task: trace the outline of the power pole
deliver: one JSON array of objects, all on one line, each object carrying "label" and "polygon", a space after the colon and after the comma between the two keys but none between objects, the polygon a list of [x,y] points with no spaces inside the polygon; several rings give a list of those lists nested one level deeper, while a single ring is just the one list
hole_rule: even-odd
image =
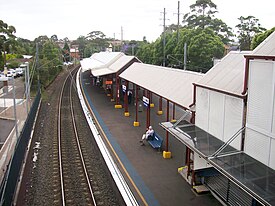
[{"label": "power pole", "polygon": [[39,58],[39,50],[38,43],[36,43],[36,57],[35,61],[36,61],[37,74],[37,78],[38,90],[40,90],[40,81],[39,66],[39,60],[38,62]]},{"label": "power pole", "polygon": [[163,19],[163,67],[165,67],[166,59],[165,57],[166,53],[165,48],[166,44],[165,40],[166,42],[165,35],[166,27],[165,23],[166,19],[166,12],[164,7],[164,9],[163,16],[164,14]]},{"label": "power pole", "polygon": [[114,35],[114,43],[113,41],[114,52],[116,51],[115,42],[116,44],[115,40],[116,42],[115,36],[115,32]]},{"label": "power pole", "polygon": [[177,30],[177,44],[179,41],[179,26],[180,12],[180,1],[178,1],[178,11],[177,15],[178,17]]},{"label": "power pole", "polygon": [[121,25],[121,52],[123,49],[123,27]]},{"label": "power pole", "polygon": [[184,46],[184,70],[186,70],[187,54],[187,44],[185,41]]}]

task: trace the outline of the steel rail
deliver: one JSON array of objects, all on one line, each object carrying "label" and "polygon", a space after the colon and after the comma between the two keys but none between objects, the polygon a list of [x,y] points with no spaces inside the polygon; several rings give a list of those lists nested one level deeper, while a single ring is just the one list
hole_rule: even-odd
[{"label": "steel rail", "polygon": [[72,89],[74,81],[74,78],[75,74],[71,76],[72,78],[70,88],[70,107],[72,118],[73,127],[77,144],[78,150],[80,156],[83,169],[89,189],[90,193],[94,206],[98,205],[97,204],[95,199],[94,194],[89,178],[86,166],[82,152],[82,151],[79,139],[77,128],[75,121],[75,117],[74,112],[72,98]]},{"label": "steel rail", "polygon": [[70,75],[68,75],[65,80],[62,86],[59,98],[58,113],[58,152],[59,166],[60,180],[61,192],[62,206],[66,206],[65,199],[64,183],[63,176],[62,159],[61,139],[61,109],[62,97],[64,90],[65,85],[69,76]]}]

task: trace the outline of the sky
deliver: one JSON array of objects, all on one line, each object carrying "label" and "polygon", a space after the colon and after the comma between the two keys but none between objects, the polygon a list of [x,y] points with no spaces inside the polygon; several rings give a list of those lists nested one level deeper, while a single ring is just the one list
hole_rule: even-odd
[{"label": "sky", "polygon": [[[50,37],[55,34],[60,40],[66,37],[72,40],[76,39],[80,36],[84,36],[93,31],[102,31],[107,37],[126,40],[142,40],[144,36],[151,42],[156,40],[160,35],[163,29],[164,7],[166,12],[165,25],[177,24],[177,16],[178,0],[83,0],[0,0],[0,19],[6,23],[15,27],[16,31],[15,36],[23,38],[33,40],[37,37],[43,35]],[[241,16],[247,16],[251,15],[259,19],[259,23],[268,30],[275,26],[275,13],[274,8],[275,4],[275,0],[263,0],[259,1],[253,0],[212,0],[217,6],[218,13],[216,17],[221,19],[229,26],[234,29],[239,22],[238,18]],[[189,6],[195,3],[195,0],[182,0],[180,3],[180,20],[184,16],[182,15],[190,11]]]}]

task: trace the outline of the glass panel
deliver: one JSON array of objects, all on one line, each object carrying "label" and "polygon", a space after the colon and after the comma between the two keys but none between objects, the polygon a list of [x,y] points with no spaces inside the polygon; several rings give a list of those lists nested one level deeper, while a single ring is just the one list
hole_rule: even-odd
[{"label": "glass panel", "polygon": [[[205,131],[194,125],[188,125],[190,126],[178,127],[177,128],[177,129],[182,131],[191,141],[193,146],[207,157],[210,156],[216,152],[219,148],[225,144],[224,142],[208,133]],[[219,155],[224,154],[230,152],[236,152],[237,150],[231,146],[227,146],[226,148],[219,153]]]},{"label": "glass panel", "polygon": [[275,171],[258,161],[248,155],[243,153],[236,154],[227,156],[219,157],[212,159],[213,162],[218,165],[221,169],[225,171],[231,176],[238,181],[262,198],[273,205],[275,200]]}]

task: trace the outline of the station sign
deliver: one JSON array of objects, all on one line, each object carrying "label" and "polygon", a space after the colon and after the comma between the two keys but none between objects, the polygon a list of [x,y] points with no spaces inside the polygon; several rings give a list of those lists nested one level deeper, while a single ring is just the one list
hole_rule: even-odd
[{"label": "station sign", "polygon": [[149,100],[150,99],[145,96],[143,96],[143,103],[145,107],[148,107],[150,103]]},{"label": "station sign", "polygon": [[127,89],[126,85],[122,85],[122,91],[125,93]]}]

